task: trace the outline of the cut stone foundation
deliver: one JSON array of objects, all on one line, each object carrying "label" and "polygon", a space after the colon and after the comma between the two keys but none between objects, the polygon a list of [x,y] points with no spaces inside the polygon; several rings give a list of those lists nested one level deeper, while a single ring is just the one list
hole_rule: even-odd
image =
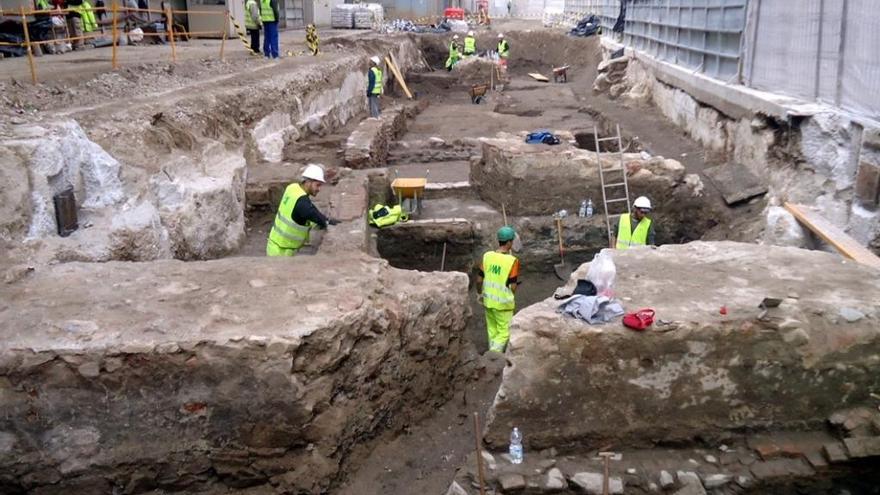
[{"label": "cut stone foundation", "polygon": [[[554,312],[558,303],[551,299],[524,309],[514,317],[503,382],[490,413],[485,438],[490,447],[504,448],[512,425],[528,430],[526,444],[529,449],[577,450],[608,443],[621,447],[723,439],[734,431],[821,425],[835,410],[868,403],[868,392],[880,386],[880,377],[868,371],[878,366],[880,278],[869,269],[825,253],[727,242],[692,244],[613,252],[617,273],[615,292],[628,312],[647,307],[657,310],[653,327],[637,333],[616,322],[596,327]],[[782,304],[763,315],[758,306],[765,297],[782,298]],[[574,275],[583,277],[589,265],[584,265]]]},{"label": "cut stone foundation", "polygon": [[448,399],[460,371],[464,328],[467,317],[467,276],[451,273],[427,275],[389,268],[384,261],[355,254],[287,259],[244,258],[190,263],[166,261],[143,264],[68,264],[38,269],[0,287],[2,342],[0,349],[0,389],[5,413],[0,423],[0,492],[28,490],[46,494],[109,493],[114,486],[136,493],[152,489],[197,491],[208,488],[243,487],[268,483],[291,492],[323,492],[336,480],[351,447],[381,430],[399,428]]}]

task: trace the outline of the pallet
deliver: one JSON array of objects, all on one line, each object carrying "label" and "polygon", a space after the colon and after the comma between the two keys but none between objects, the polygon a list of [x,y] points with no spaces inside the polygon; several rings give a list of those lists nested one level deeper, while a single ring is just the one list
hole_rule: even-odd
[{"label": "pallet", "polygon": [[812,210],[804,206],[786,202],[784,206],[797,220],[823,240],[835,248],[844,257],[869,266],[880,268],[880,258],[857,241]]}]

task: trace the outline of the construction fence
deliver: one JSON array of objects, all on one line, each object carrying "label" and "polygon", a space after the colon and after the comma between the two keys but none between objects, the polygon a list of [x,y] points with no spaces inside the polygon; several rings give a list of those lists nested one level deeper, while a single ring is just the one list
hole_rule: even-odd
[{"label": "construction fence", "polygon": [[622,0],[565,0],[564,12],[573,14],[594,13],[601,21],[604,36],[613,37],[634,49],[660,60],[678,65],[725,82],[835,105],[880,121],[880,5],[874,0],[625,0],[625,20],[622,33],[611,32],[621,12]]},{"label": "construction fence", "polygon": [[[78,17],[78,27],[71,29],[66,17],[71,11],[81,14],[82,10],[68,9],[33,10],[22,7],[15,13],[4,11],[1,15],[6,19],[17,19],[21,26],[21,42],[0,41],[0,47],[14,47],[20,49],[28,58],[32,83],[38,84],[37,58],[35,54],[37,50],[58,53],[87,44],[112,47],[109,63],[114,70],[118,68],[118,47],[131,43],[147,41],[169,44],[169,60],[177,62],[177,45],[180,41],[198,37],[220,38],[219,59],[224,59],[229,23],[233,23],[242,42],[247,46],[248,42],[228,11],[207,11],[160,9],[144,9],[121,7],[115,2],[103,12],[95,8],[88,18]],[[216,17],[216,30],[191,31],[173,21],[175,15]],[[156,23],[146,20],[154,13],[162,20]]]}]

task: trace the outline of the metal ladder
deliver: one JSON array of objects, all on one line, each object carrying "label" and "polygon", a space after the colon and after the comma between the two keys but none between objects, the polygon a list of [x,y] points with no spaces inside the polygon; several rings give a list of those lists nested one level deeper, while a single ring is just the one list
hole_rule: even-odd
[{"label": "metal ladder", "polygon": [[[599,171],[609,246],[613,235],[611,219],[619,217],[625,212],[611,213],[609,206],[616,203],[625,202],[626,214],[630,213],[629,193],[626,170],[623,159],[623,149],[619,123],[616,127],[616,136],[604,138],[599,138],[598,128],[594,126],[595,149]],[[617,141],[619,162],[617,167],[603,167],[600,151],[600,143],[610,141]],[[613,195],[609,190],[623,188],[623,197],[618,193]],[[617,173],[621,174],[619,178],[614,178]],[[610,174],[612,178],[606,178],[606,174]],[[611,183],[605,182],[612,179]]]}]

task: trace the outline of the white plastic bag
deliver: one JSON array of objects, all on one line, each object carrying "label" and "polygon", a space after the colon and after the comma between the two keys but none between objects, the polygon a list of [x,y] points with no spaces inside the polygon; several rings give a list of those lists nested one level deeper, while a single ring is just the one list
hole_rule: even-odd
[{"label": "white plastic bag", "polygon": [[593,283],[596,288],[598,295],[603,295],[609,297],[613,297],[613,288],[616,276],[616,268],[612,258],[611,249],[604,249],[596,254],[590,264],[586,278]]}]

